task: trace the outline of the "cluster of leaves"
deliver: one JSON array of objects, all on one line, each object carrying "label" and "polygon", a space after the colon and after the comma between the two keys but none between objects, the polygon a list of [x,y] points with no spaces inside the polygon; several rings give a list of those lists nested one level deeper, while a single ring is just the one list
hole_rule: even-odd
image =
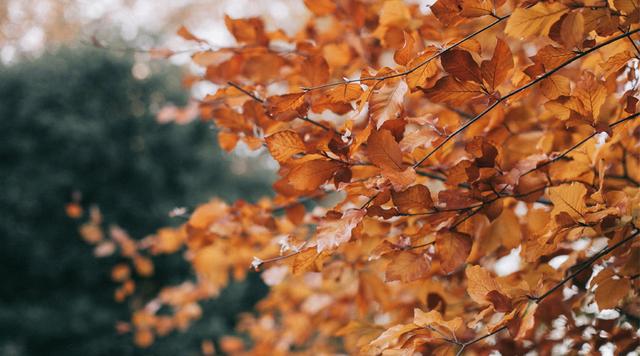
[{"label": "cluster of leaves", "polygon": [[[260,18],[224,19],[239,46],[201,51],[193,55],[193,62],[207,69],[201,79],[219,85],[220,89],[200,101],[200,117],[217,125],[221,147],[231,151],[240,141],[254,150],[265,146],[280,166],[274,199],[228,205],[216,199],[197,208],[178,232],[199,279],[187,287],[171,288],[135,315],[132,324],[138,332],[159,332],[157,310],[164,305],[179,310],[183,302],[214,295],[232,278],[243,278],[248,264],[260,269],[271,291],[258,305],[258,315],[246,315],[239,326],[253,341],[244,351],[255,354],[340,352],[389,355],[486,353],[491,349],[507,354],[596,350],[606,344],[621,353],[638,349],[640,246],[636,238],[640,224],[640,127],[637,122],[640,51],[633,38],[640,32],[638,0],[531,1],[439,0],[426,11],[402,1],[310,0],[305,3],[314,16],[294,37],[279,30],[268,32]],[[183,28],[178,32],[186,40],[209,44]],[[307,209],[307,200],[335,202]],[[148,246],[163,245],[161,233]],[[513,260],[510,271],[501,267]]]}]

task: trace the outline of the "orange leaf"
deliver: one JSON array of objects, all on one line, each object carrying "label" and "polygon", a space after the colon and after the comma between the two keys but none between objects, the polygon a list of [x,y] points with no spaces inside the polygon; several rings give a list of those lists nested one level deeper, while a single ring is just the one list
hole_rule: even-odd
[{"label": "orange leaf", "polygon": [[399,211],[403,213],[408,213],[414,211],[423,211],[432,207],[433,207],[433,203],[429,189],[423,185],[419,184],[410,187],[405,190],[400,192],[392,191],[392,195],[393,203],[397,206]]},{"label": "orange leaf", "polygon": [[310,85],[314,86],[326,83],[329,79],[329,67],[326,61],[323,56],[319,55],[315,55],[309,57],[303,62],[301,67],[302,75],[309,80]]},{"label": "orange leaf", "polygon": [[385,273],[385,281],[389,282],[398,280],[404,282],[408,282],[424,278],[429,275],[431,263],[425,255],[421,253],[416,253],[409,251],[400,251],[400,252],[384,255],[390,259],[390,262]]},{"label": "orange leaf", "polygon": [[467,279],[467,292],[471,298],[473,300],[477,303],[482,305],[491,303],[491,302],[487,295],[492,291],[495,290],[500,292],[501,290],[495,278],[487,271],[483,267],[475,265],[476,266],[469,266],[465,272]]},{"label": "orange leaf", "polygon": [[630,285],[629,280],[621,278],[619,279],[610,278],[600,284],[599,284],[595,292],[595,298],[600,310],[615,308],[627,295],[630,289]]},{"label": "orange leaf", "polygon": [[273,158],[280,163],[286,163],[293,155],[307,151],[304,143],[300,137],[295,131],[289,130],[284,130],[276,133],[265,138],[266,145]]},{"label": "orange leaf", "polygon": [[577,182],[571,183],[549,188],[549,196],[554,206],[551,215],[555,216],[563,212],[568,214],[575,219],[581,218],[586,209],[585,199],[587,191],[586,187],[582,184]]},{"label": "orange leaf", "polygon": [[514,67],[513,57],[509,47],[503,40],[498,39],[493,55],[490,61],[483,61],[481,64],[482,77],[492,91],[505,81]]},{"label": "orange leaf", "polygon": [[185,26],[181,26],[177,32],[177,35],[181,37],[186,40],[194,41],[199,42],[207,42],[202,39],[192,34]]},{"label": "orange leaf", "polygon": [[493,14],[493,5],[491,1],[485,0],[462,0],[462,10],[460,14],[465,17],[471,18],[484,16]]},{"label": "orange leaf", "polygon": [[438,80],[434,87],[427,89],[422,89],[423,91],[430,100],[437,103],[444,102],[454,105],[462,105],[479,96],[484,94],[479,84],[472,82],[460,82],[451,76],[446,76]]},{"label": "orange leaf", "polygon": [[319,253],[325,250],[334,248],[350,240],[352,231],[360,222],[366,214],[365,209],[352,209],[343,214],[343,215],[340,219],[331,221],[324,220],[319,224],[317,236],[317,251]]},{"label": "orange leaf", "polygon": [[373,131],[370,135],[367,142],[367,156],[372,163],[383,170],[387,169],[390,170],[400,171],[405,170],[402,161],[402,153],[399,145],[395,140],[390,131],[384,129],[379,131]]},{"label": "orange leaf", "polygon": [[336,4],[331,0],[304,0],[305,5],[314,15],[319,16],[325,16],[330,15],[334,13],[336,9]]},{"label": "orange leaf", "polygon": [[225,14],[225,24],[230,33],[234,36],[239,43],[259,44],[263,45],[267,44],[268,40],[264,31],[264,25],[262,20],[256,17],[252,18],[233,19]]},{"label": "orange leaf", "polygon": [[280,120],[287,121],[295,119],[295,118],[305,116],[308,106],[306,101],[304,92],[296,93],[282,95],[272,96],[268,98],[265,104],[268,113],[272,115],[275,119]]},{"label": "orange leaf", "polygon": [[398,118],[402,114],[404,98],[408,90],[408,86],[404,80],[398,80],[392,84],[390,83],[386,84],[380,89],[372,93],[370,100],[369,112],[371,120],[376,123],[376,128],[380,128],[384,123],[385,121]]},{"label": "orange leaf", "polygon": [[441,233],[438,233],[436,239],[436,249],[441,265],[442,270],[446,273],[451,273],[457,270],[462,265],[463,265],[471,252],[472,240],[470,236],[466,234],[454,232],[445,232]]},{"label": "orange leaf", "polygon": [[332,177],[335,172],[341,167],[341,163],[331,160],[317,159],[315,160],[305,161],[294,166],[287,176],[288,182],[296,189],[302,191],[313,191]]}]

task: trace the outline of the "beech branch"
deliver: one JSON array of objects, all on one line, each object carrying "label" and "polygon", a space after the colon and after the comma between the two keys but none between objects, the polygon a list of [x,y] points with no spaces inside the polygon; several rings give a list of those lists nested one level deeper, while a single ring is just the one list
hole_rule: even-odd
[{"label": "beech branch", "polygon": [[480,113],[450,134],[412,167],[416,168],[423,164],[422,163],[428,159],[452,139],[464,131],[470,126],[482,118],[501,103],[523,91],[533,86],[543,80],[548,78],[563,68],[576,61],[606,46],[628,37],[636,33],[640,32],[640,28],[616,36],[593,47],[586,51],[582,52],[575,56],[567,60],[551,70],[543,74],[532,81],[514,90],[496,101]]},{"label": "beech branch", "polygon": [[[259,97],[253,93],[243,88],[238,84],[231,81],[227,81],[228,85],[232,86],[259,103],[264,104],[265,100]],[[311,119],[306,116],[302,117],[298,117],[298,119],[302,120],[318,127],[326,131],[332,131],[340,136],[342,134],[338,131],[323,124]]]},{"label": "beech branch", "polygon": [[385,80],[408,75],[419,69],[449,51],[457,47],[485,31],[491,28],[510,17],[511,13],[502,17],[496,16],[496,20],[466,36],[465,37],[439,52],[431,56],[410,69],[397,73],[380,76],[375,76],[353,79],[345,80],[337,82],[328,83],[312,87],[303,87],[303,91],[312,91],[325,88],[341,85],[366,81],[376,81],[380,82]]}]

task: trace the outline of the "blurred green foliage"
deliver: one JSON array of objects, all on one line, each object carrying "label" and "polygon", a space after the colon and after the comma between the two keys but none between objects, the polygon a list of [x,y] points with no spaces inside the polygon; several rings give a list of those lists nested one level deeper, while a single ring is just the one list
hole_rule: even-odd
[{"label": "blurred green foliage", "polygon": [[[232,284],[219,299],[204,304],[204,317],[186,332],[172,334],[157,341],[150,349],[140,350],[133,347],[131,335],[116,335],[114,325],[117,320],[128,320],[130,311],[127,304],[113,302],[114,283],[109,280],[110,267],[118,261],[118,257],[98,259],[93,256],[92,249],[81,240],[77,231],[78,223],[65,215],[64,207],[75,191],[82,192],[82,205],[95,204],[99,206],[107,223],[116,223],[137,238],[153,232],[159,227],[181,223],[168,217],[167,212],[178,205],[191,207],[216,195],[228,200],[239,198],[254,200],[268,191],[267,174],[253,174],[253,178],[232,175],[229,160],[216,148],[215,134],[207,124],[196,122],[186,125],[156,124],[152,111],[167,102],[183,105],[188,94],[180,86],[180,72],[168,67],[154,68],[154,74],[144,81],[131,77],[132,59],[96,50],[62,50],[31,62],[0,68],[0,178],[0,194],[0,355],[199,355],[201,341],[232,332],[238,312],[248,310],[265,292],[265,288],[254,274],[246,282]],[[158,261],[155,275],[147,281],[140,281],[137,289],[151,296],[162,285],[177,283],[189,277],[189,267],[180,256],[166,256]]]}]

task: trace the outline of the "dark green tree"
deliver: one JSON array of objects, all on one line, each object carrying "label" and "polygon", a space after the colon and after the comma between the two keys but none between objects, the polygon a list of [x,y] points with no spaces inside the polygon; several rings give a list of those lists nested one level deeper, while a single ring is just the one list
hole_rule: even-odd
[{"label": "dark green tree", "polygon": [[[166,337],[147,350],[135,350],[129,335],[116,335],[114,325],[117,320],[129,320],[128,305],[115,303],[108,291],[116,288],[109,278],[109,272],[117,257],[98,260],[91,254],[91,248],[78,237],[78,223],[65,215],[64,207],[75,192],[81,192],[83,205],[98,204],[107,223],[117,223],[133,236],[141,237],[164,225],[177,225],[166,214],[175,206],[193,206],[215,195],[231,200],[239,198],[254,200],[268,190],[265,174],[254,174],[250,177],[234,176],[214,141],[216,136],[209,125],[199,122],[183,125],[155,123],[153,111],[168,101],[183,106],[188,95],[179,85],[179,71],[165,67],[152,69],[157,73],[142,81],[131,76],[132,59],[94,50],[64,50],[30,62],[0,69],[0,152],[0,260],[0,355],[102,355],[125,354],[185,355],[198,353],[201,340],[231,331],[238,311],[249,309],[265,288],[253,276],[246,282],[233,285],[220,298],[205,305],[206,317],[185,333]],[[138,286],[151,294],[162,285],[182,280],[191,272],[179,256],[163,257],[155,276]]]}]

